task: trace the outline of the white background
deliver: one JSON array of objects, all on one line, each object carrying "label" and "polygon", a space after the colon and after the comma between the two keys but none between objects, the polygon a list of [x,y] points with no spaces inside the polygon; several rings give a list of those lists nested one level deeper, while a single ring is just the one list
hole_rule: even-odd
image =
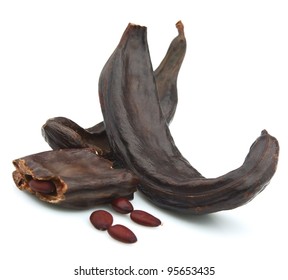
[{"label": "white background", "polygon": [[[287,205],[288,155],[287,151],[288,135],[287,131],[288,23],[288,12],[287,1],[166,1],[110,1],[0,1],[0,16],[1,166],[0,208],[1,222],[0,254],[1,258],[0,279],[97,279],[97,276],[74,276],[74,269],[95,267],[104,268],[155,268],[165,271],[158,276],[137,276],[132,279],[176,279],[176,275],[168,276],[166,269],[170,266],[215,266],[216,276],[182,276],[177,279],[264,279],[287,279]],[[241,165],[253,141],[259,136],[262,129],[266,129],[280,141],[280,156],[278,169],[269,186],[249,204],[234,210],[199,217],[174,215],[155,207],[137,193],[133,202],[135,208],[146,210],[163,220],[163,226],[156,228],[146,228],[132,223],[127,216],[114,214],[115,223],[121,223],[129,227],[136,233],[138,240],[136,244],[128,245],[115,241],[106,233],[95,230],[89,223],[89,217],[92,210],[82,211],[59,210],[39,202],[16,188],[12,179],[12,159],[51,149],[41,136],[41,127],[48,118],[59,116],[68,117],[84,127],[89,127],[102,120],[97,91],[98,76],[104,64],[116,46],[128,22],[148,26],[148,39],[153,66],[157,66],[163,57],[171,40],[178,34],[174,24],[181,19],[184,23],[188,46],[186,56],[178,78],[179,105],[171,127],[171,131],[177,145],[185,157],[206,177],[217,177]],[[101,279],[125,279],[119,276],[102,276]],[[107,205],[101,208],[111,210]]]}]

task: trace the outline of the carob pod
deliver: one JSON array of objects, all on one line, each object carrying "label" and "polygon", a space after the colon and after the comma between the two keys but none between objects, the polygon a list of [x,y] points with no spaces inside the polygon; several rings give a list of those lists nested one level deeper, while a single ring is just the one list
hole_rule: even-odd
[{"label": "carob pod", "polygon": [[172,41],[164,58],[158,67],[154,72],[155,81],[156,83],[158,96],[160,101],[162,112],[167,123],[170,124],[175,114],[176,109],[178,102],[177,80],[178,76],[186,51],[186,40],[184,32],[184,27],[183,22],[179,21],[175,24],[178,30],[178,36]]},{"label": "carob pod", "polygon": [[147,41],[147,32],[146,27],[129,24],[115,50],[105,65],[101,73],[99,81],[99,96],[107,134],[113,154],[129,169],[139,178],[140,182],[138,189],[155,204],[163,208],[195,214],[203,214],[231,209],[247,203],[263,190],[270,181],[276,170],[279,152],[278,141],[264,130],[252,145],[243,165],[237,169],[217,178],[206,179],[194,168],[188,162],[181,154],[175,145],[159,103],[156,84],[152,69]]},{"label": "carob pod", "polygon": [[[86,129],[83,128],[73,121],[64,117],[57,117],[47,120],[46,122],[42,127],[42,134],[45,140],[50,146],[53,149],[80,148],[90,147],[95,149],[98,154],[107,158],[113,160],[113,156],[111,153],[110,148],[105,129],[105,124],[101,122],[90,128]],[[179,73],[186,51],[186,39],[184,33],[184,27],[181,21],[175,23],[178,30],[178,36],[173,39],[164,58],[154,73],[160,102],[162,111],[168,124],[170,123],[175,113],[178,101],[177,84],[178,73]]]},{"label": "carob pod", "polygon": [[[62,207],[76,209],[83,209],[93,207],[96,205],[112,202],[116,197],[126,197],[132,199],[138,183],[138,178],[126,169],[113,169],[111,162],[96,155],[94,150],[90,149],[64,149],[60,150],[43,152],[14,160],[13,163],[16,169],[13,173],[13,178],[16,185],[20,190],[25,190],[37,196],[40,200],[58,205]],[[51,188],[54,184],[55,188]]]},{"label": "carob pod", "polygon": [[45,140],[50,146],[54,150],[60,149],[79,148],[92,148],[96,151],[98,155],[103,157],[110,158],[110,147],[107,138],[105,130],[101,130],[101,126],[99,123],[99,132],[95,129],[93,133],[89,132],[70,119],[63,117],[56,117],[48,120],[42,127],[42,134]]},{"label": "carob pod", "polygon": [[[177,81],[179,72],[186,53],[187,44],[182,21],[179,21],[175,24],[178,31],[178,35],[174,38],[170,44],[165,56],[159,65],[154,72],[155,80],[159,99],[161,108],[165,118],[168,124],[171,122],[175,114],[178,102],[178,98]],[[91,133],[95,133],[99,134],[105,132],[105,127],[104,122],[101,122],[96,125],[87,129],[85,129]]]}]

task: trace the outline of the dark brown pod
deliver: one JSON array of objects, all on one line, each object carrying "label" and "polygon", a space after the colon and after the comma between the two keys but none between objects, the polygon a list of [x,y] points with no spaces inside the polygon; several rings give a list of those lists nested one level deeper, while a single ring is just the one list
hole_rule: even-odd
[{"label": "dark brown pod", "polygon": [[108,211],[104,210],[97,210],[93,212],[92,212],[90,216],[90,221],[95,228],[99,230],[107,230],[113,223],[113,217]]},{"label": "dark brown pod", "polygon": [[[13,173],[13,178],[16,185],[20,190],[26,190],[31,193],[36,195],[39,199],[63,207],[77,209],[83,209],[93,207],[100,204],[109,203],[118,197],[127,197],[131,199],[138,183],[137,177],[125,169],[114,169],[111,162],[96,155],[94,150],[90,149],[64,149],[62,150],[48,151],[24,157],[13,161],[13,163],[16,169]],[[43,179],[46,183],[50,182],[55,185],[56,190],[52,193],[46,193],[35,189],[35,185],[31,187],[31,182],[38,182]]]},{"label": "dark brown pod", "polygon": [[160,225],[161,225],[161,220],[152,215],[142,210],[133,210],[130,215],[131,220],[141,225],[147,226],[150,227],[156,227]]},{"label": "dark brown pod", "polygon": [[[56,117],[48,120],[46,122],[42,127],[42,134],[45,140],[50,146],[53,149],[82,148],[90,147],[96,150],[98,154],[111,160],[115,160],[111,151],[108,138],[107,137],[104,123],[100,122],[94,126],[87,129],[83,128],[73,121],[64,117]],[[155,77],[155,81],[158,89],[158,95],[161,108],[168,125],[172,120],[175,113],[178,101],[177,82],[178,75],[186,52],[186,39],[184,33],[184,26],[180,20],[176,25],[178,31],[178,35],[172,41],[165,56],[157,68],[154,73]]]},{"label": "dark brown pod", "polygon": [[[42,127],[42,134],[45,140],[53,150],[59,149],[84,148],[92,148],[96,151],[99,156],[104,156],[110,153],[110,148],[109,143],[107,139],[105,129],[102,130],[100,125],[95,127],[92,134],[80,126],[76,123],[69,119],[64,117],[56,117],[48,120],[46,122]],[[97,130],[96,128],[100,128]]]},{"label": "dark brown pod", "polygon": [[279,144],[276,138],[271,136],[265,129],[252,145],[242,165],[234,170],[216,178],[204,178],[182,155],[176,146],[158,101],[157,87],[153,72],[147,40],[147,27],[129,24],[116,48],[102,70],[99,81],[99,96],[107,135],[113,154],[125,167],[133,172],[141,180],[138,189],[157,206],[176,211],[197,214],[204,214],[231,209],[244,205],[258,195],[268,185],[276,170],[279,156]]},{"label": "dark brown pod", "polygon": [[122,225],[118,224],[117,224],[108,228],[107,232],[108,230],[109,235],[115,239],[124,243],[135,243],[137,240],[137,238],[135,234],[128,228]]},{"label": "dark brown pod", "polygon": [[179,21],[175,24],[178,31],[178,36],[173,39],[164,58],[160,64],[154,72],[154,75],[161,108],[163,115],[166,120],[167,124],[170,124],[175,114],[176,109],[178,101],[177,79],[186,51],[186,40],[184,32],[184,27],[183,22]]},{"label": "dark brown pod", "polygon": [[115,199],[114,199],[111,203],[112,208],[116,211],[123,214],[127,214],[133,211],[133,206],[129,200],[126,198],[120,197]]}]

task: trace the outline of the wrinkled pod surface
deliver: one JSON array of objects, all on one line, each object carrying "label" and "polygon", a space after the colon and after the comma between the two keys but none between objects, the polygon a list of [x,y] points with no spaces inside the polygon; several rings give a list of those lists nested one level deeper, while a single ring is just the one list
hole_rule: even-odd
[{"label": "wrinkled pod surface", "polygon": [[167,209],[195,214],[205,214],[235,208],[248,202],[264,189],[274,175],[278,163],[279,145],[277,139],[270,135],[264,129],[251,147],[242,166],[220,177],[208,179],[203,177],[182,155],[175,145],[159,103],[157,87],[151,64],[147,40],[147,27],[129,24],[115,50],[105,65],[101,73],[99,81],[99,95],[106,131],[113,154],[120,161],[138,177],[140,181],[138,189],[156,205]]},{"label": "wrinkled pod surface", "polygon": [[[42,127],[42,134],[45,140],[50,146],[53,149],[82,148],[94,148],[98,154],[107,158],[113,160],[113,155],[111,152],[105,129],[105,124],[101,122],[90,128],[86,129],[83,128],[73,121],[64,117],[56,117],[48,120]],[[178,35],[172,41],[163,60],[154,72],[159,100],[163,114],[168,124],[172,121],[175,113],[178,101],[177,82],[178,75],[186,52],[186,40],[184,32],[184,27],[181,21],[176,23],[176,27],[178,31]]]},{"label": "wrinkled pod surface", "polygon": [[84,209],[111,202],[119,197],[124,197],[132,199],[138,183],[138,178],[128,170],[124,169],[114,169],[111,162],[103,158],[96,155],[94,149],[64,149],[38,153],[20,158],[13,161],[16,170],[13,173],[13,178],[16,185],[20,190],[26,191],[34,195],[41,200],[61,207],[75,209]]}]

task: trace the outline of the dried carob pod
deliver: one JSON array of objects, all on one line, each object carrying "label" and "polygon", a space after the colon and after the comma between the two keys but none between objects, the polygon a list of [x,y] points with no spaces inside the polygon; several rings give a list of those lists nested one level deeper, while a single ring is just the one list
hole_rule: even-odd
[{"label": "dried carob pod", "polygon": [[[90,128],[86,129],[83,128],[73,121],[64,117],[55,117],[46,121],[42,128],[42,135],[52,149],[81,148],[91,147],[95,149],[98,154],[107,158],[113,160],[113,156],[111,153],[110,148],[105,129],[105,124],[101,122]],[[178,36],[173,39],[164,58],[154,73],[158,91],[158,96],[163,114],[168,124],[170,123],[175,113],[178,101],[177,84],[178,73],[179,73],[186,51],[186,39],[184,33],[184,26],[180,20],[176,25],[178,32]]]},{"label": "dried carob pod", "polygon": [[99,96],[107,134],[113,154],[129,169],[139,178],[140,182],[138,189],[151,200],[154,204],[167,209],[195,214],[204,214],[224,210],[232,209],[248,202],[264,189],[274,174],[277,166],[279,150],[278,141],[264,130],[252,145],[243,165],[237,169],[217,178],[206,179],[194,168],[183,157],[177,148],[170,133],[166,120],[161,110],[158,100],[157,88],[152,69],[147,41],[146,27],[129,24],[122,37],[117,47],[105,65],[101,73],[99,81]]},{"label": "dried carob pod", "polygon": [[62,149],[64,150],[48,151],[35,154],[14,160],[13,163],[16,169],[13,173],[13,178],[16,185],[20,190],[25,190],[37,196],[40,200],[67,208],[78,209],[83,209],[93,207],[100,204],[110,203],[118,197],[126,197],[132,200],[138,181],[135,175],[125,169],[112,169],[112,162],[98,156],[93,149]]},{"label": "dried carob pod", "polygon": [[164,58],[158,67],[154,72],[154,75],[157,88],[157,91],[163,115],[169,125],[175,114],[176,109],[178,101],[177,82],[178,74],[184,58],[186,51],[186,40],[184,32],[184,27],[183,22],[179,21],[175,24],[178,30],[178,36],[172,41]]},{"label": "dried carob pod", "polygon": [[42,134],[44,138],[51,148],[55,150],[59,149],[80,148],[92,148],[96,151],[98,155],[109,158],[110,150],[109,141],[108,143],[105,128],[103,131],[99,123],[99,129],[100,130],[96,131],[96,125],[93,133],[89,132],[70,119],[63,117],[56,117],[48,120],[42,127]]}]

